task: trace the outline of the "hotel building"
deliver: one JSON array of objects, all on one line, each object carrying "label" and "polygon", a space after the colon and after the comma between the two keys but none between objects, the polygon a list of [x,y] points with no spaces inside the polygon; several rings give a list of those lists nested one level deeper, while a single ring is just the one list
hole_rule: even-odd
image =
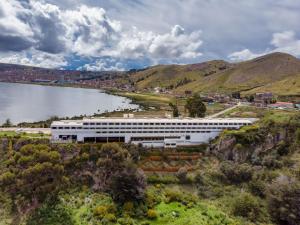
[{"label": "hotel building", "polygon": [[202,143],[206,143],[220,134],[220,132],[226,129],[229,130],[238,129],[243,126],[252,124],[256,119],[246,118],[135,118],[127,115],[126,118],[97,118],[78,120],[70,120],[54,121],[51,126],[52,140],[54,142],[61,142],[96,143],[119,142],[137,144],[141,144],[146,147],[163,147],[170,148],[178,146],[183,146],[198,145]]}]

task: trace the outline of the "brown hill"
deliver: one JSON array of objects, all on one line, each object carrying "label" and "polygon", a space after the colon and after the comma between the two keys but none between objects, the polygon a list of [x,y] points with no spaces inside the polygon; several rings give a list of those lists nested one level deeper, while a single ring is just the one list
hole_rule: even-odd
[{"label": "brown hill", "polygon": [[[222,92],[227,93],[237,91],[244,92],[254,90],[265,91],[263,90],[273,91],[281,95],[290,94],[295,95],[299,94],[300,90],[298,85],[300,80],[300,60],[288,54],[282,53],[273,53],[247,61],[238,63],[229,63],[225,61],[217,60],[197,64],[185,65],[161,65],[152,67],[145,70],[134,73],[130,76],[136,87],[139,89],[153,88],[158,86],[170,89],[176,93],[182,93],[187,90],[206,92]],[[283,86],[289,84],[289,79],[296,85],[289,85],[292,89],[286,90]]]}]

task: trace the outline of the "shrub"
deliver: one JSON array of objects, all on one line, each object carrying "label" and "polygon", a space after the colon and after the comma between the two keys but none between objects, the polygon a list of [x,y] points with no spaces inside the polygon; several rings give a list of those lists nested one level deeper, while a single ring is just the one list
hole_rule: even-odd
[{"label": "shrub", "polygon": [[179,183],[179,181],[177,177],[170,175],[164,175],[160,176],[156,175],[151,175],[147,177],[147,182],[153,184],[175,184]]},{"label": "shrub", "polygon": [[284,176],[280,176],[268,187],[267,192],[267,197],[268,209],[273,220],[279,224],[290,225],[296,225],[300,224],[300,182],[292,177]]},{"label": "shrub", "polygon": [[157,212],[153,209],[149,209],[147,212],[147,217],[150,219],[156,219],[157,217]]},{"label": "shrub", "polygon": [[232,211],[235,216],[239,216],[244,217],[254,222],[255,221],[260,221],[261,214],[260,205],[258,199],[256,198],[252,195],[248,193],[243,193],[241,194],[233,200],[232,205]]},{"label": "shrub", "polygon": [[98,217],[102,219],[103,218],[108,214],[113,214],[117,211],[116,210],[114,205],[100,205],[96,207],[93,212],[94,216]]},{"label": "shrub", "polygon": [[250,183],[249,181],[249,188],[251,192],[251,193],[255,195],[263,198],[264,197],[265,197],[266,186],[264,182],[262,180],[258,179],[254,180],[253,179]]},{"label": "shrub", "polygon": [[181,167],[178,171],[176,175],[180,182],[181,183],[186,183],[187,179],[187,172],[188,172],[186,168],[185,167]]},{"label": "shrub", "polygon": [[161,202],[161,194],[160,190],[153,188],[148,188],[146,192],[146,194],[145,201],[147,206],[151,208],[152,208],[156,205]]},{"label": "shrub", "polygon": [[277,160],[277,156],[275,155],[267,155],[263,158],[262,163],[262,165],[268,168],[280,168],[284,165],[283,164],[281,161]]},{"label": "shrub", "polygon": [[120,218],[117,220],[117,224],[124,225],[133,225],[134,223],[133,219],[132,219],[129,217],[125,218]]},{"label": "shrub", "polygon": [[222,163],[220,169],[222,173],[226,176],[227,180],[231,182],[232,183],[239,183],[246,182],[250,180],[251,180],[253,174],[253,170],[250,165],[246,164],[247,163],[242,164],[238,164],[231,162],[227,161]]},{"label": "shrub", "polygon": [[187,205],[189,203],[195,203],[195,202],[197,199],[197,197],[193,195],[185,193],[178,189],[174,189],[168,188],[165,191],[166,203],[177,202],[181,202],[182,204]]},{"label": "shrub", "polygon": [[125,202],[123,206],[123,210],[125,214],[132,215],[134,212],[134,206],[133,202]]},{"label": "shrub", "polygon": [[114,214],[110,213],[109,213],[105,215],[104,218],[106,220],[111,222],[115,222],[116,220],[116,216]]}]

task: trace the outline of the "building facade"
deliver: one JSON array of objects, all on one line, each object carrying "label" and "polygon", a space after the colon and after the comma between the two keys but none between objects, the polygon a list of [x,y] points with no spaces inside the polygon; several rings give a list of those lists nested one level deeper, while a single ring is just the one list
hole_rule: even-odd
[{"label": "building facade", "polygon": [[95,143],[120,142],[136,144],[141,144],[146,147],[170,147],[197,145],[205,143],[219,135],[220,132],[226,129],[238,129],[243,126],[252,124],[256,119],[228,118],[215,118],[213,119],[201,118],[132,118],[100,118],[94,119],[72,120],[56,121],[51,124],[52,142],[70,142],[72,141],[80,143],[90,142]]}]

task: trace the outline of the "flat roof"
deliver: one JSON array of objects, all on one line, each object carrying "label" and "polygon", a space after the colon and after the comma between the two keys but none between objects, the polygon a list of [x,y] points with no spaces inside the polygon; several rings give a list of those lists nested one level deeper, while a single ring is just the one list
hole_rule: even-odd
[{"label": "flat roof", "polygon": [[85,118],[81,120],[69,120],[53,121],[52,125],[82,125],[83,123],[87,123],[108,122],[117,122],[121,123],[127,121],[125,122],[140,123],[152,123],[158,122],[162,123],[175,122],[224,122],[235,122],[233,121],[242,122],[250,122],[252,123],[258,120],[257,118],[134,118],[112,117],[101,117],[99,118]]}]

